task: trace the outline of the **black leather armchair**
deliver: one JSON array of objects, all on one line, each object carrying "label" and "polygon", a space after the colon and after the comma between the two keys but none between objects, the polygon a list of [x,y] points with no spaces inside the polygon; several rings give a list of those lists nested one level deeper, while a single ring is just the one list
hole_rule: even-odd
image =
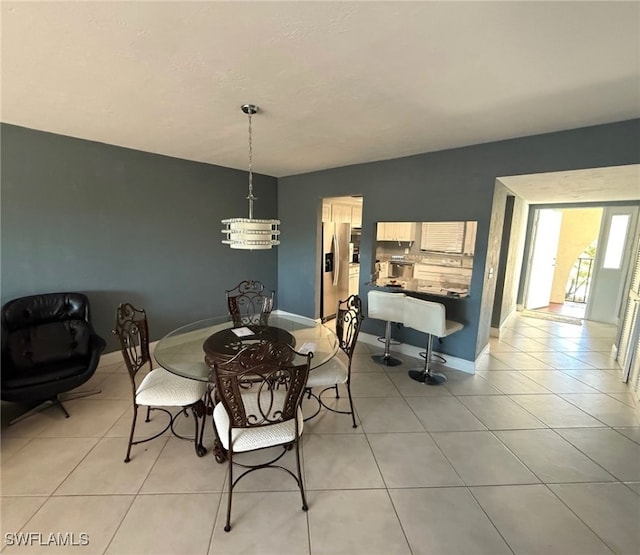
[{"label": "black leather armchair", "polygon": [[[88,297],[79,293],[53,293],[23,297],[10,301],[2,307],[2,356],[1,399],[5,401],[40,404],[14,420],[10,424],[54,404],[59,406],[68,418],[69,414],[62,404],[61,394],[76,388],[91,378],[97,368],[100,356],[105,347],[105,341],[95,333],[91,322]],[[66,399],[100,393],[95,390],[84,392],[75,392]]]}]

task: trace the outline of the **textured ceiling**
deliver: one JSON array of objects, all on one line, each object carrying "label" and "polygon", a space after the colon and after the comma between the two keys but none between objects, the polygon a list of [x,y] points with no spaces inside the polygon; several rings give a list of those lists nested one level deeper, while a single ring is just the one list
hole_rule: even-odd
[{"label": "textured ceiling", "polygon": [[247,121],[239,106],[247,102],[258,104],[263,112],[254,117],[254,170],[278,176],[639,117],[640,113],[640,5],[636,2],[159,2],[6,2],[2,2],[2,122],[188,159],[237,168],[247,167]]},{"label": "textured ceiling", "polygon": [[640,165],[634,165],[616,166],[604,168],[594,168],[581,170],[501,177],[500,181],[515,194],[525,199],[531,204],[627,201],[640,199]]}]

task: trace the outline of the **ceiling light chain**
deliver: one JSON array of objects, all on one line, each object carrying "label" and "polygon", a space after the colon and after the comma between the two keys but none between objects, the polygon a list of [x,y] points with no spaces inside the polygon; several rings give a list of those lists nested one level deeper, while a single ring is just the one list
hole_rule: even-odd
[{"label": "ceiling light chain", "polygon": [[248,115],[248,129],[249,163],[248,167],[249,177],[249,192],[247,198],[249,202],[249,218],[234,218],[222,220],[226,227],[222,231],[226,236],[222,243],[227,244],[233,249],[244,249],[248,250],[261,249],[270,249],[281,242],[278,239],[280,232],[278,228],[280,221],[276,219],[253,219],[253,201],[258,199],[253,195],[252,162],[252,116],[258,112],[258,107],[251,104],[246,104],[241,107],[243,112]]},{"label": "ceiling light chain", "polygon": [[253,194],[252,165],[252,115],[257,112],[257,106],[249,105],[244,105],[242,108],[244,112],[248,114],[248,132],[249,162],[248,166],[249,178],[249,194],[247,198],[249,201],[249,219],[253,219],[253,202],[256,198]]}]

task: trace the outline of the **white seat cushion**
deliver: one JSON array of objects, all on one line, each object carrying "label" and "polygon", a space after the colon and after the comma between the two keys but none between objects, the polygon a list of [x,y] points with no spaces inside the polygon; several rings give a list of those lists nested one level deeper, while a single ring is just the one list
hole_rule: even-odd
[{"label": "white seat cushion", "polygon": [[307,387],[328,386],[345,383],[348,377],[348,366],[338,358],[334,357],[324,364],[310,371],[307,382]]},{"label": "white seat cushion", "polygon": [[195,403],[204,396],[206,389],[206,383],[181,377],[171,373],[163,368],[157,368],[148,373],[141,382],[136,392],[136,403],[140,405],[155,406],[186,406]]},{"label": "white seat cushion", "polygon": [[461,323],[449,320],[446,320],[445,327],[445,337],[460,330],[464,328],[464,325]]},{"label": "white seat cushion", "polygon": [[[295,421],[292,419],[284,422],[250,428],[232,428],[232,434],[233,452],[240,452],[258,449],[292,442],[295,438]],[[218,435],[224,448],[228,449],[229,418],[223,403],[219,402],[214,408],[213,417]],[[257,413],[257,395],[253,393],[246,393],[242,395],[247,413]],[[271,414],[280,409],[285,397],[285,391],[274,391],[274,402],[271,410]],[[303,431],[303,416],[299,407],[297,411],[299,434]]]}]

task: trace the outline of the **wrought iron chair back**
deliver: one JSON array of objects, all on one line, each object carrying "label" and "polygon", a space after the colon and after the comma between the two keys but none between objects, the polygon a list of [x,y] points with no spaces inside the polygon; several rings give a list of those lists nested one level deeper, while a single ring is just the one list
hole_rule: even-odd
[{"label": "wrought iron chair back", "polygon": [[308,375],[312,353],[304,354],[304,364],[293,364],[296,353],[289,345],[276,343],[262,343],[248,346],[229,361],[214,364],[214,377],[217,396],[227,411],[233,428],[248,428],[269,425],[295,419],[305,387]]},{"label": "wrought iron chair back", "polygon": [[139,309],[128,303],[121,303],[118,307],[116,313],[116,325],[113,332],[118,338],[120,343],[122,354],[132,382],[135,398],[135,377],[139,370],[147,364],[152,365],[149,347],[149,335],[147,315],[145,309]]},{"label": "wrought iron chair back", "polygon": [[347,356],[351,362],[363,319],[362,302],[358,295],[352,295],[343,301],[339,301],[336,319],[336,332],[339,342],[339,347]]},{"label": "wrought iron chair back", "polygon": [[246,280],[239,283],[235,288],[225,291],[227,298],[228,309],[233,321],[235,327],[254,325],[266,326],[274,303],[274,291],[267,288],[259,281],[250,280]]}]

